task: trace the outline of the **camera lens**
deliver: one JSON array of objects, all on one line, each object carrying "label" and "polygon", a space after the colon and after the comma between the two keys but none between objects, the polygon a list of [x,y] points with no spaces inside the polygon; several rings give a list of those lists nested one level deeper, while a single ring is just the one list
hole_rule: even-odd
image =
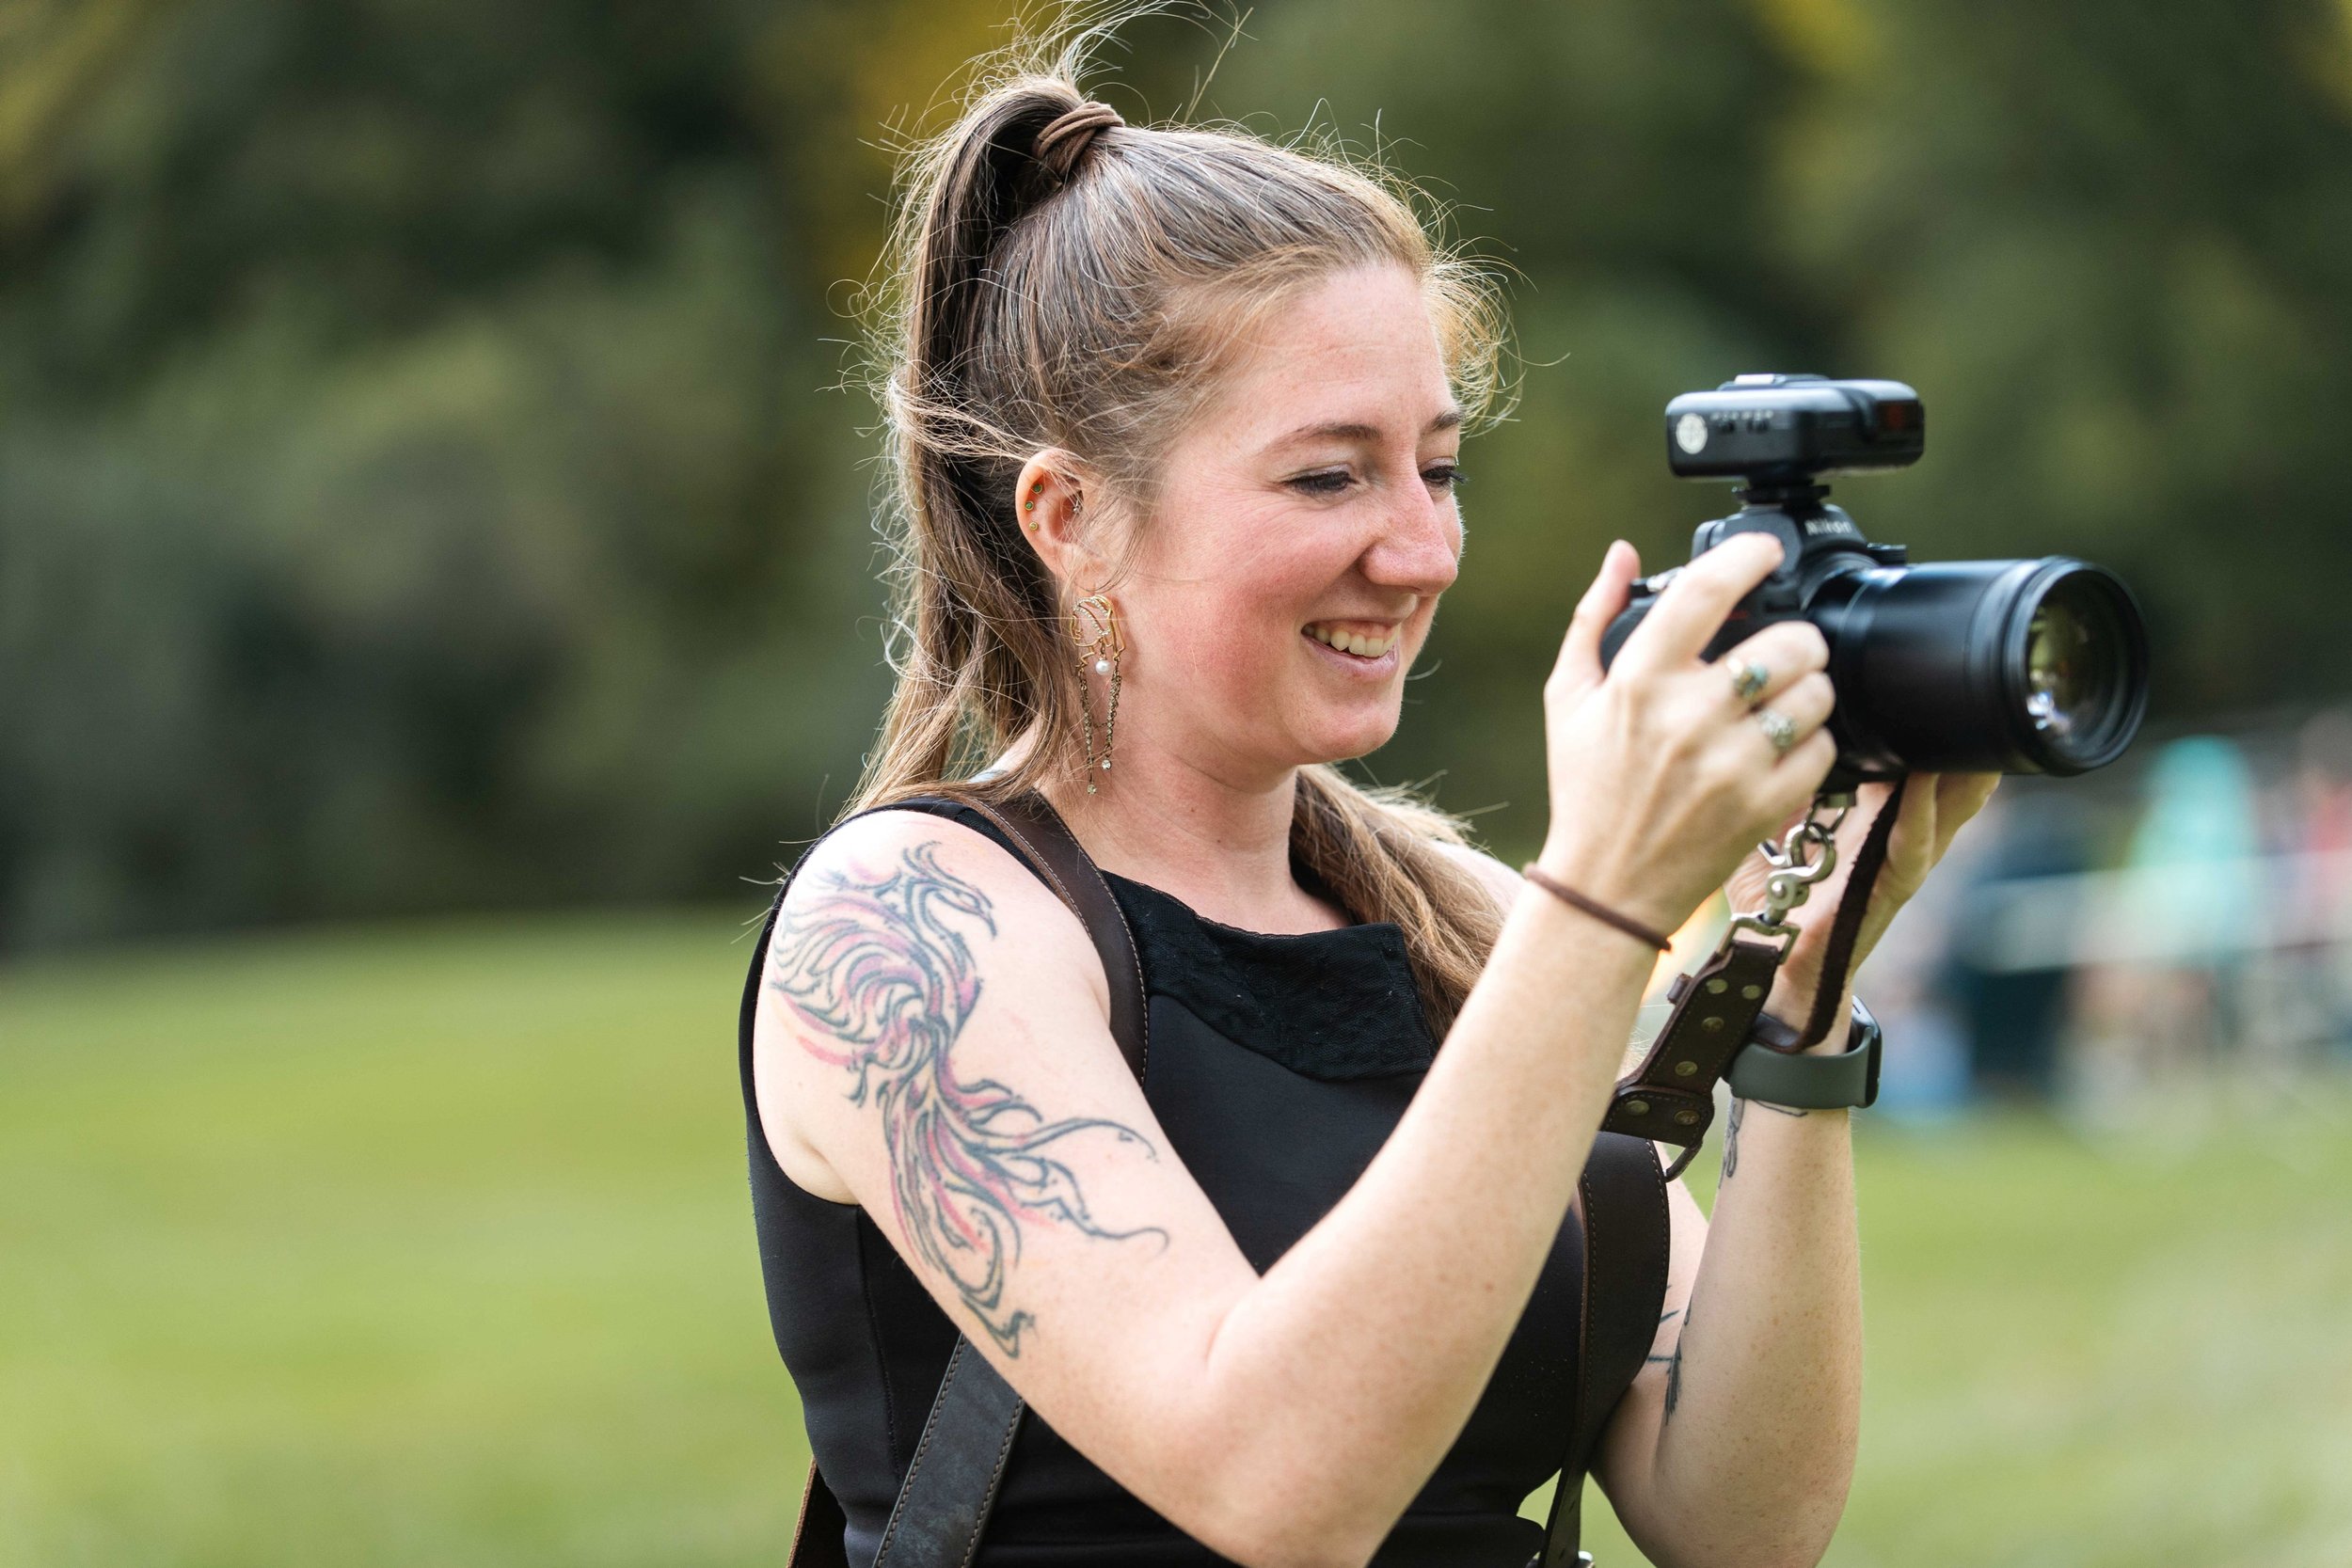
[{"label": "camera lens", "polygon": [[1826,578],[1806,610],[1830,641],[1837,703],[1830,722],[1845,757],[1870,776],[1886,777],[1902,769],[2077,774],[2113,761],[2137,733],[2147,699],[2147,643],[2140,617],[2122,581],[2105,569],[2065,556],[2032,560],[1958,562],[1842,572]]},{"label": "camera lens", "polygon": [[2010,616],[2018,629],[2008,658],[2013,700],[2030,738],[2026,746],[2050,773],[2073,773],[2098,767],[2117,754],[2137,728],[2145,700],[2145,642],[2137,613],[2117,579],[2100,569],[2060,558],[2044,562],[2021,589]]}]

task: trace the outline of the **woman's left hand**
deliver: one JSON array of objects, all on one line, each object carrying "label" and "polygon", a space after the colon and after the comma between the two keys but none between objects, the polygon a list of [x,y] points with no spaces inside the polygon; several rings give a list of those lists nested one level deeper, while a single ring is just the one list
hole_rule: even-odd
[{"label": "woman's left hand", "polygon": [[[1888,927],[1897,911],[1915,894],[1963,825],[1981,809],[1999,783],[2000,773],[1914,773],[1910,774],[1882,868],[1861,923],[1847,974],[1848,983]],[[1773,985],[1768,1007],[1777,1019],[1801,1026],[1812,1008],[1835,913],[1844,895],[1856,854],[1893,788],[1890,784],[1869,783],[1859,785],[1856,803],[1836,832],[1837,863],[1793,916],[1804,927]],[[1724,885],[1733,913],[1761,911],[1771,867],[1759,853],[1743,861]],[[1843,1049],[1843,1033],[1833,1029],[1829,1049]],[[1801,811],[1781,827],[1781,837],[1804,818]]]}]

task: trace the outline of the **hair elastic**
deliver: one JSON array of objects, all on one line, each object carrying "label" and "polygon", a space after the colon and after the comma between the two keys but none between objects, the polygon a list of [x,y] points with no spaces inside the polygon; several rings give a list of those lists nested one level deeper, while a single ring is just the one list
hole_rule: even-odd
[{"label": "hair elastic", "polygon": [[1076,164],[1101,131],[1126,124],[1121,116],[1107,104],[1089,100],[1063,113],[1039,132],[1033,156],[1059,182],[1068,182]]}]

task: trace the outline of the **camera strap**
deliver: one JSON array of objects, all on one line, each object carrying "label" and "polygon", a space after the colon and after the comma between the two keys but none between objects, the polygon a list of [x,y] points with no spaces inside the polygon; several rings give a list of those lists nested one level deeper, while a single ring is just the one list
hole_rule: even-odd
[{"label": "camera strap", "polygon": [[[1836,865],[1836,830],[1854,802],[1851,793],[1818,796],[1805,816],[1780,843],[1758,846],[1772,866],[1764,910],[1733,916],[1715,953],[1694,972],[1678,977],[1667,992],[1675,1006],[1638,1067],[1616,1085],[1601,1127],[1679,1147],[1682,1152],[1666,1173],[1671,1180],[1694,1158],[1715,1116],[1714,1088],[1740,1052],[1750,1045],[1778,968],[1785,961],[1802,927],[1787,918]],[[1826,1037],[1836,1019],[1854,946],[1908,779],[1897,779],[1856,855],[1852,872],[1832,921],[1822,973],[1810,1015],[1788,1053],[1799,1053]]]}]

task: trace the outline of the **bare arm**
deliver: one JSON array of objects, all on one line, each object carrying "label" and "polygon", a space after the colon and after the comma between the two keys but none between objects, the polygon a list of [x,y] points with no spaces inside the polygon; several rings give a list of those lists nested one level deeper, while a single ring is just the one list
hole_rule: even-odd
[{"label": "bare arm", "polygon": [[[1599,1475],[1629,1530],[1660,1568],[1731,1563],[1809,1568],[1824,1555],[1845,1504],[1858,1446],[1862,1356],[1860,1281],[1850,1112],[1791,1109],[1735,1100],[1724,1131],[1722,1177],[1710,1226],[1687,1200],[1677,1204],[1668,1311],[1652,1361],[1611,1424]],[[1999,783],[1997,774],[1912,775],[1856,942],[1855,968]],[[1815,894],[1805,935],[1776,979],[1769,1006],[1777,1018],[1799,1020],[1810,1013],[1832,913],[1843,899],[1859,841],[1887,797],[1884,784],[1864,786],[1874,807],[1846,824],[1840,870]],[[1761,873],[1743,863],[1731,887],[1737,908],[1752,907],[1761,892]],[[1816,1050],[1843,1050],[1842,1028]],[[1849,986],[1833,1016],[1846,1017]]]},{"label": "bare arm", "polygon": [[[1672,1235],[1668,1287],[1651,1355],[1606,1431],[1596,1472],[1628,1530],[1658,1568],[1817,1563],[1842,1513],[1857,1441],[1861,1341],[1855,1217],[1847,1113],[1800,1111],[1735,1100],[1722,1134],[1724,1161],[1712,1226],[1679,1179],[1668,1188]],[[1521,879],[1490,858],[1457,849],[1452,855],[1506,900]],[[1792,986],[1772,1000],[1778,1017],[1804,1016]]]},{"label": "bare arm", "polygon": [[1629,1532],[1658,1568],[1811,1568],[1824,1553],[1843,1510],[1858,1442],[1862,1328],[1856,1221],[1847,1111],[1797,1111],[1735,1100],[1723,1132],[1724,1168],[1711,1224],[1677,1182],[1667,1313],[1651,1356],[1606,1432],[1597,1474]]}]

